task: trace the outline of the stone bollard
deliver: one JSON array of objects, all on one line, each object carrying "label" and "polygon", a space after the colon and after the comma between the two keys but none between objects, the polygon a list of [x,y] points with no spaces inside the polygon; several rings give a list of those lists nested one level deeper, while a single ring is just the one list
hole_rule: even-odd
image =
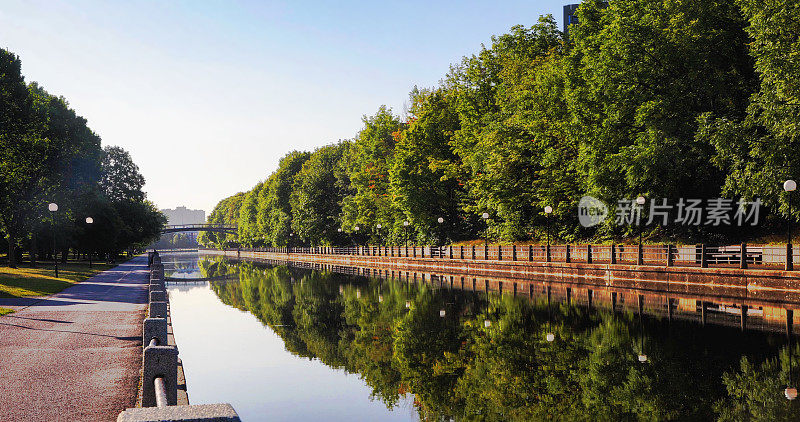
[{"label": "stone bollard", "polygon": [[150,279],[163,280],[164,278],[164,269],[162,264],[153,264],[153,265],[150,272]]},{"label": "stone bollard", "polygon": [[156,290],[154,291],[150,291],[149,302],[166,302],[167,300],[166,292],[164,291],[160,291]]},{"label": "stone bollard", "polygon": [[142,399],[142,407],[152,407],[156,406],[156,398],[154,382],[157,377],[162,377],[166,388],[167,404],[173,406],[177,404],[177,371],[178,351],[176,347],[172,346],[148,346],[144,349],[143,356]]},{"label": "stone bollard", "polygon": [[157,339],[160,345],[167,345],[167,322],[166,318],[145,318],[143,324],[143,347],[147,347],[153,338]]},{"label": "stone bollard", "polygon": [[[166,293],[163,287],[157,284],[150,284],[148,292],[148,302],[167,302],[166,296],[167,298]],[[155,296],[152,294],[155,293]]]},{"label": "stone bollard", "polygon": [[150,302],[149,307],[149,318],[167,318],[167,308],[168,310],[167,302]]}]

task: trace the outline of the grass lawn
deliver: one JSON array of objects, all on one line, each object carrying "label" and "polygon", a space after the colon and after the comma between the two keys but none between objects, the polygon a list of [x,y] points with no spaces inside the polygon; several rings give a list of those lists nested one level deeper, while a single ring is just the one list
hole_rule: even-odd
[{"label": "grass lawn", "polygon": [[[113,267],[115,265],[101,264],[93,264],[93,269],[89,268],[88,263],[80,263],[70,262],[65,264],[59,264],[59,278],[54,278],[52,263],[39,263],[39,268],[29,268],[22,266],[16,269],[5,266],[0,266],[0,298],[38,296],[48,295],[59,292],[73,284],[84,280],[97,273]],[[0,316],[11,310],[0,308]]]}]

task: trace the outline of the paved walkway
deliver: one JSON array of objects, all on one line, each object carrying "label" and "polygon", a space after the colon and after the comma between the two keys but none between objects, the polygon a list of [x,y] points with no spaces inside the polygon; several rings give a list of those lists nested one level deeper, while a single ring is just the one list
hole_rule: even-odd
[{"label": "paved walkway", "polygon": [[17,308],[17,312],[0,318],[0,421],[113,421],[121,410],[135,406],[141,362],[141,326],[147,304],[147,256],[134,259],[48,297],[28,299],[0,299],[0,307]]}]

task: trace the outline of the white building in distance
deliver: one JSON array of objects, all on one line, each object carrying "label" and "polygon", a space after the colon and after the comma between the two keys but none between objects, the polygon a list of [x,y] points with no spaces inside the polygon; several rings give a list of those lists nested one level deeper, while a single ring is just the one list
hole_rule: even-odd
[{"label": "white building in distance", "polygon": [[202,224],[206,222],[205,210],[192,210],[182,206],[180,206],[174,209],[164,209],[159,210],[166,215],[168,219],[168,225]]}]

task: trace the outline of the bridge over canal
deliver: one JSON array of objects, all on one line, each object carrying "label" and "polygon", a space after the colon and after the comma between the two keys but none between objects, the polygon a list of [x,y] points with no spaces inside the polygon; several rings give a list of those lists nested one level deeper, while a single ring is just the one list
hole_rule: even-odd
[{"label": "bridge over canal", "polygon": [[163,234],[185,232],[191,232],[202,231],[222,233],[236,235],[238,235],[238,227],[231,225],[209,224],[188,224],[184,225],[173,225],[165,226],[161,233]]}]

